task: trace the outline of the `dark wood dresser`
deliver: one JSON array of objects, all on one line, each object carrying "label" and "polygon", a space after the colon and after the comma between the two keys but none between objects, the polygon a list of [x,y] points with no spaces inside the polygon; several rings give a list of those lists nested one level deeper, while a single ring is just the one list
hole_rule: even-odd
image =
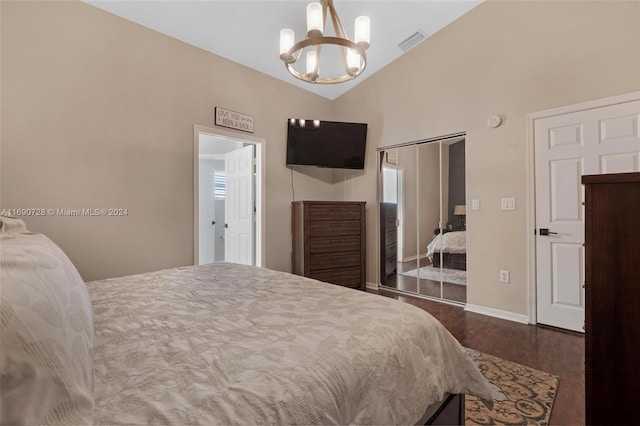
[{"label": "dark wood dresser", "polygon": [[582,181],[585,186],[585,289],[586,296],[585,329],[585,366],[586,424],[637,424],[638,417],[636,404],[640,395],[640,282],[640,173],[583,176]]},{"label": "dark wood dresser", "polygon": [[348,287],[365,290],[366,286],[365,202],[296,201],[292,203],[293,271],[296,274]]}]

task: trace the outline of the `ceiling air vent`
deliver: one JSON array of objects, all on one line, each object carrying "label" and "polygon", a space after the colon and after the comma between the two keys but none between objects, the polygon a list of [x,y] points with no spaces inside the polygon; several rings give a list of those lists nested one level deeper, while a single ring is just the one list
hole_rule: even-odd
[{"label": "ceiling air vent", "polygon": [[416,32],[401,42],[397,45],[404,51],[407,51],[422,41],[427,37],[422,30],[417,30]]}]

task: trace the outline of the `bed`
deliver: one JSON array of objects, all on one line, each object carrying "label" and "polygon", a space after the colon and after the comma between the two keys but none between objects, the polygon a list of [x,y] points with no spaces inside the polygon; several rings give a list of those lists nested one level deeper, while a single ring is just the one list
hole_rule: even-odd
[{"label": "bed", "polygon": [[227,263],[183,267],[130,276],[84,283],[67,256],[43,234],[0,232],[2,277],[1,332],[3,350],[0,358],[2,402],[1,423],[62,424],[410,424],[430,421],[448,401],[458,401],[457,410],[463,412],[460,395],[469,393],[491,402],[491,393],[488,384],[460,345],[438,321],[420,309],[392,299],[267,269]]},{"label": "bed", "polygon": [[427,255],[434,267],[442,267],[451,269],[466,270],[466,231],[448,231],[436,234],[432,241],[427,245]]}]

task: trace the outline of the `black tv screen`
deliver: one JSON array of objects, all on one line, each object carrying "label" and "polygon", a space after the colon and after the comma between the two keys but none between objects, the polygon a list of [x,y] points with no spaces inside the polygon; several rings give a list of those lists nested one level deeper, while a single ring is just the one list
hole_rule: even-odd
[{"label": "black tv screen", "polygon": [[331,168],[356,169],[364,169],[367,124],[311,120],[288,119],[287,148],[287,165],[302,165]]}]

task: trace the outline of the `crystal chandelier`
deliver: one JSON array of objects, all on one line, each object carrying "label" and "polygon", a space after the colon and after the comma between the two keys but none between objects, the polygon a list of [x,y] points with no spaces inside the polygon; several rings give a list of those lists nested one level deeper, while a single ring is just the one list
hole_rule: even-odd
[{"label": "crystal chandelier", "polygon": [[[333,4],[333,0],[323,0],[322,3],[314,2],[307,5],[307,34],[306,38],[296,43],[293,30],[286,28],[280,31],[280,58],[284,63],[290,73],[297,78],[306,82],[318,84],[330,84],[339,83],[354,79],[364,71],[366,64],[366,50],[369,46],[370,38],[370,19],[366,16],[359,16],[355,21],[354,41],[349,39]],[[344,75],[324,76],[320,73],[321,52],[324,45],[334,45],[338,47],[345,71]],[[306,54],[306,73],[300,72],[294,66],[305,48],[308,48]],[[326,36],[327,11],[332,22],[335,36]]]}]

